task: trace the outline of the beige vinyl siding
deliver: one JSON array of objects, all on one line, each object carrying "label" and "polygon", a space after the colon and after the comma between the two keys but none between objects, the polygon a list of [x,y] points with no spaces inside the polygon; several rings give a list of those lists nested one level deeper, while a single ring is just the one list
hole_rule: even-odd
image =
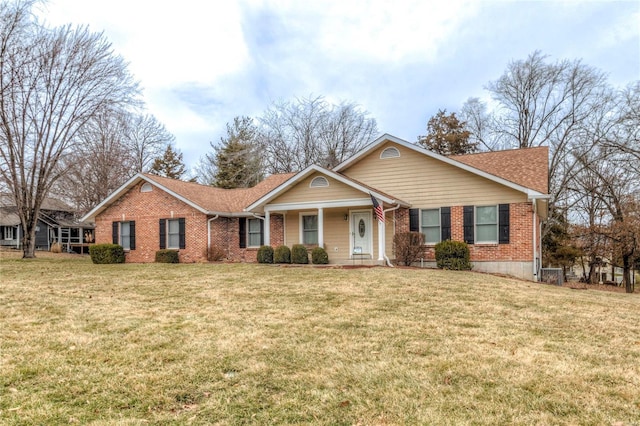
[{"label": "beige vinyl siding", "polygon": [[[502,185],[396,144],[390,142],[383,145],[352,166],[342,171],[345,175],[410,203],[416,207],[425,208],[431,206],[436,207],[454,205],[477,205],[522,202],[527,200],[526,194]],[[400,158],[380,159],[380,152],[390,146],[395,146],[400,152]]]},{"label": "beige vinyl siding", "polygon": [[315,177],[324,175],[315,173],[297,184],[280,196],[270,202],[270,204],[277,204],[326,201],[335,200],[358,199],[367,198],[368,194],[362,192],[332,178],[325,176],[329,183],[329,187],[321,187],[311,188],[310,183]]}]

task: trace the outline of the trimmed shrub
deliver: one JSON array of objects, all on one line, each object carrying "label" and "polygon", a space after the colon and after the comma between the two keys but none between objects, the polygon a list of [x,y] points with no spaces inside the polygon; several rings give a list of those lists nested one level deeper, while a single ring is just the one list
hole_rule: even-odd
[{"label": "trimmed shrub", "polygon": [[157,250],[155,256],[155,263],[179,263],[179,254],[178,250],[167,249]]},{"label": "trimmed shrub", "polygon": [[329,263],[329,255],[328,255],[326,250],[321,247],[314,247],[314,248],[311,252],[311,262],[315,265],[325,265]]},{"label": "trimmed shrub", "polygon": [[272,247],[267,245],[263,245],[258,249],[257,256],[257,261],[258,263],[262,263],[269,264],[274,263],[274,251]]},{"label": "trimmed shrub", "polygon": [[312,263],[315,264],[328,264],[329,262],[328,255],[325,249],[321,247],[316,247],[312,250],[311,255]]},{"label": "trimmed shrub", "polygon": [[472,266],[470,262],[470,253],[468,245],[464,242],[447,240],[436,244],[435,249],[435,255],[437,267],[441,269],[456,270],[471,270]]},{"label": "trimmed shrub", "polygon": [[309,264],[309,258],[307,250],[305,246],[301,244],[296,244],[292,246],[291,257],[292,263],[297,264]]},{"label": "trimmed shrub", "polygon": [[274,263],[282,264],[285,263],[291,263],[291,251],[288,246],[282,245],[277,247],[276,248],[274,252]]},{"label": "trimmed shrub", "polygon": [[53,243],[51,246],[50,251],[53,253],[62,253],[63,248],[61,243]]},{"label": "trimmed shrub", "polygon": [[399,233],[394,236],[394,247],[396,258],[396,262],[409,266],[419,260],[423,252],[423,248],[424,234],[417,232],[408,232],[404,233]]},{"label": "trimmed shrub", "polygon": [[94,264],[109,264],[124,263],[125,259],[124,250],[122,246],[115,244],[96,244],[89,247],[89,253],[91,259]]}]

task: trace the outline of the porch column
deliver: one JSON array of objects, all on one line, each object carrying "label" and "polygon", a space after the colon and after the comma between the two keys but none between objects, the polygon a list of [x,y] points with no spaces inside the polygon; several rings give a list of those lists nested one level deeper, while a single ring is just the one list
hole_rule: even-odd
[{"label": "porch column", "polygon": [[267,210],[265,210],[264,225],[264,245],[270,245],[270,212]]},{"label": "porch column", "polygon": [[324,230],[324,226],[323,221],[324,223],[323,212],[323,208],[318,208],[318,246],[322,248],[324,248],[324,238],[323,234]]},{"label": "porch column", "polygon": [[381,222],[376,219],[375,219],[378,223],[378,261],[384,261],[385,243],[385,231],[386,227],[384,222]]}]

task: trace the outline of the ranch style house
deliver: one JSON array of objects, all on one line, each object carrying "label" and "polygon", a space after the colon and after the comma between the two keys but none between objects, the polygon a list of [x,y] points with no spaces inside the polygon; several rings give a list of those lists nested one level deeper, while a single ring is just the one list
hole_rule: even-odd
[{"label": "ranch style house", "polygon": [[[231,261],[255,262],[257,250],[261,245],[283,245],[304,244],[309,248],[321,246],[327,251],[331,264],[390,264],[394,259],[393,236],[398,233],[418,231],[424,234],[422,265],[435,266],[434,245],[446,239],[468,242],[474,270],[504,274],[537,281],[541,255],[540,228],[548,213],[548,149],[543,147],[479,153],[447,157],[435,153],[386,133],[331,170],[313,165],[297,173],[272,175],[254,187],[243,189],[223,189],[146,174],[137,174],[84,216],[81,220],[95,223],[95,239],[97,243],[115,242],[125,248],[127,262],[153,262],[157,249],[178,249],[181,263],[206,261],[213,248]],[[379,206],[377,216],[374,203]]]}]

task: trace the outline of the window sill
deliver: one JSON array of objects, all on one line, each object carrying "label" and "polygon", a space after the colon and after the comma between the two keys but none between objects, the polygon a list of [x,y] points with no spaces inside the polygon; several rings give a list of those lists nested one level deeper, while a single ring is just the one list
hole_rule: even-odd
[{"label": "window sill", "polygon": [[472,245],[479,246],[490,247],[495,246],[499,246],[498,242],[477,242]]}]

